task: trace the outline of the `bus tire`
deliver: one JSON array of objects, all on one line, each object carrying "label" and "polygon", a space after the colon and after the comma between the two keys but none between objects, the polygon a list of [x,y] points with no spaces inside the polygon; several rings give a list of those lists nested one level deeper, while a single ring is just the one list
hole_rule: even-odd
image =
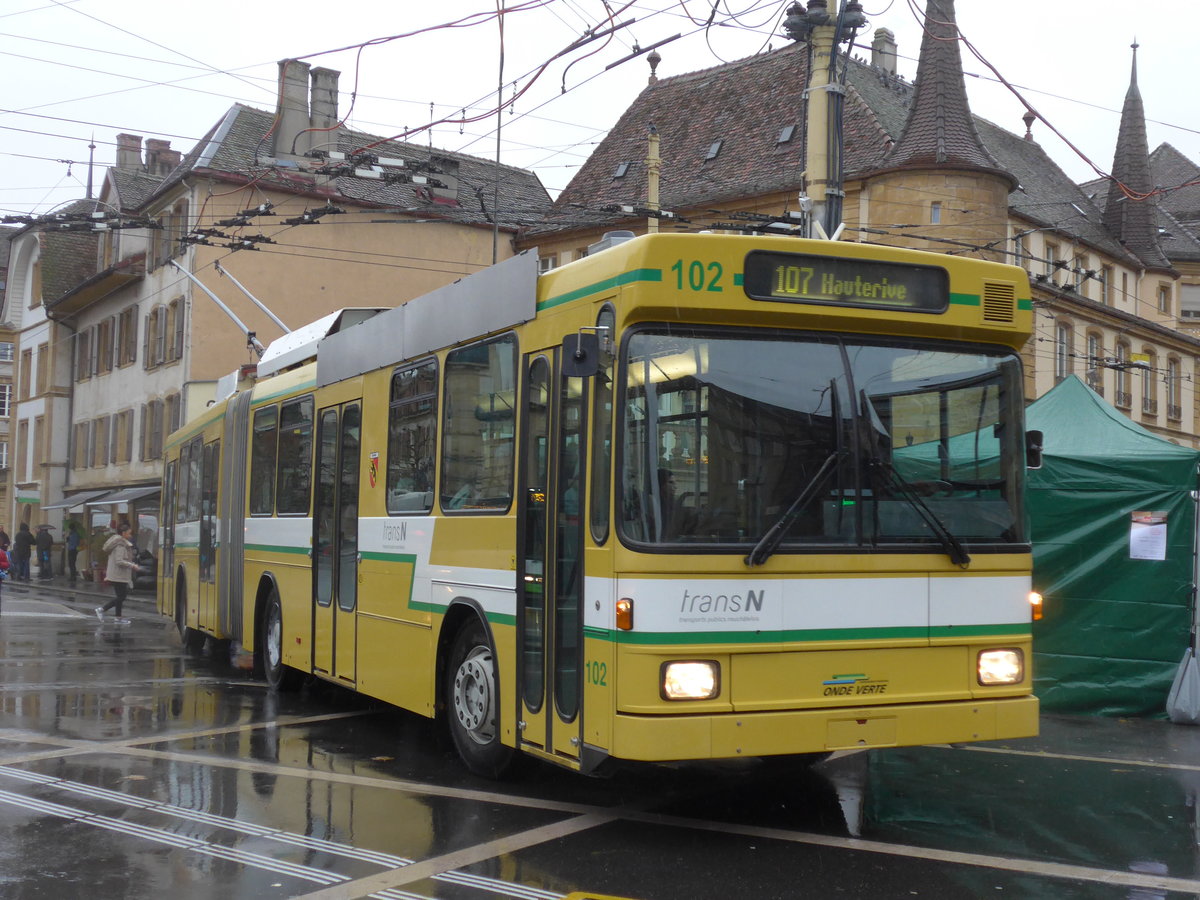
[{"label": "bus tire", "polygon": [[495,654],[480,622],[472,617],[457,633],[452,643],[448,666],[445,671],[444,697],[448,726],[456,751],[469,771],[480,776],[495,779],[502,777],[511,767],[515,758],[515,751],[501,742],[498,724],[500,703],[495,668]]},{"label": "bus tire", "polygon": [[203,632],[189,627],[186,623],[186,609],[187,603],[186,586],[181,582],[176,592],[175,613],[176,624],[185,650],[194,655],[198,655],[203,651],[207,635]]},{"label": "bus tire", "polygon": [[263,659],[262,666],[265,679],[272,690],[282,692],[294,690],[300,685],[301,676],[298,671],[285,665],[282,660],[283,633],[282,624],[282,608],[277,588],[273,587],[263,614],[261,651]]}]

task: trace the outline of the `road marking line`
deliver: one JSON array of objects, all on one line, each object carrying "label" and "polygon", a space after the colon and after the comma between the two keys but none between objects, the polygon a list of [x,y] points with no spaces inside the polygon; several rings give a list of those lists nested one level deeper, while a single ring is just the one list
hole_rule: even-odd
[{"label": "road marking line", "polygon": [[366,894],[381,892],[428,879],[496,857],[569,836],[620,819],[622,813],[615,811],[606,813],[590,813],[503,837],[486,843],[465,848],[425,860],[406,867],[346,882],[300,896],[297,900],[354,900]]},{"label": "road marking line", "polygon": [[978,752],[1071,761],[1099,763],[1111,766],[1130,766],[1200,772],[1200,765],[1192,764],[1129,759],[1122,757],[1104,757],[1058,753],[1051,751],[1033,751],[977,746],[964,746],[953,749],[959,749]]}]

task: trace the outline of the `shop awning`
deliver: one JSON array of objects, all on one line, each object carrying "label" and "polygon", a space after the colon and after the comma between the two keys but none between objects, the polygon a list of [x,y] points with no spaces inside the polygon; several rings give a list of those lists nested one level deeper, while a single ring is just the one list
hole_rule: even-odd
[{"label": "shop awning", "polygon": [[116,491],[94,501],[88,501],[87,506],[129,502],[157,493],[161,490],[159,485],[132,487]]},{"label": "shop awning", "polygon": [[64,509],[69,509],[82,506],[91,501],[93,501],[109,493],[107,490],[92,490],[90,491],[82,491],[55,503],[46,505],[42,507],[43,510]]}]

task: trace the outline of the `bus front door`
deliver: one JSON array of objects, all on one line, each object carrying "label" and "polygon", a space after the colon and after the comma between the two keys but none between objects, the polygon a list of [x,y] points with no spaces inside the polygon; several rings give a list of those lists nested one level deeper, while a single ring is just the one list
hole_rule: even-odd
[{"label": "bus front door", "polygon": [[356,618],[359,554],[358,543],[358,510],[361,404],[356,401],[322,409],[318,415],[316,487],[313,546],[313,666],[315,671],[348,683],[355,682]]},{"label": "bus front door", "polygon": [[558,376],[554,357],[540,354],[530,358],[523,412],[521,489],[518,513],[520,571],[518,575],[519,681],[521,744],[572,761],[579,760],[582,733],[581,688],[583,573],[582,499],[584,486],[584,379]]}]

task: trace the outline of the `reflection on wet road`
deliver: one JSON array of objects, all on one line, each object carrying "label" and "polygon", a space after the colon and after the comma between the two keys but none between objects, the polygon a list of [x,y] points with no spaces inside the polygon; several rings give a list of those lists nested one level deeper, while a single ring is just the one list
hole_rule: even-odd
[{"label": "reflection on wet road", "polygon": [[579,891],[639,898],[717,897],[977,897],[1170,898],[1200,895],[1200,731],[1157,721],[1047,718],[1041,738],[1004,745],[912,748],[842,755],[810,770],[782,761],[630,768],[605,779],[588,779],[530,762],[512,782],[488,783],[465,773],[429,723],[319,683],[295,695],[276,695],[218,659],[186,657],[170,627],[143,607],[130,627],[98,622],[78,606],[48,598],[5,599],[0,624],[0,897],[338,898],[558,899]]}]

